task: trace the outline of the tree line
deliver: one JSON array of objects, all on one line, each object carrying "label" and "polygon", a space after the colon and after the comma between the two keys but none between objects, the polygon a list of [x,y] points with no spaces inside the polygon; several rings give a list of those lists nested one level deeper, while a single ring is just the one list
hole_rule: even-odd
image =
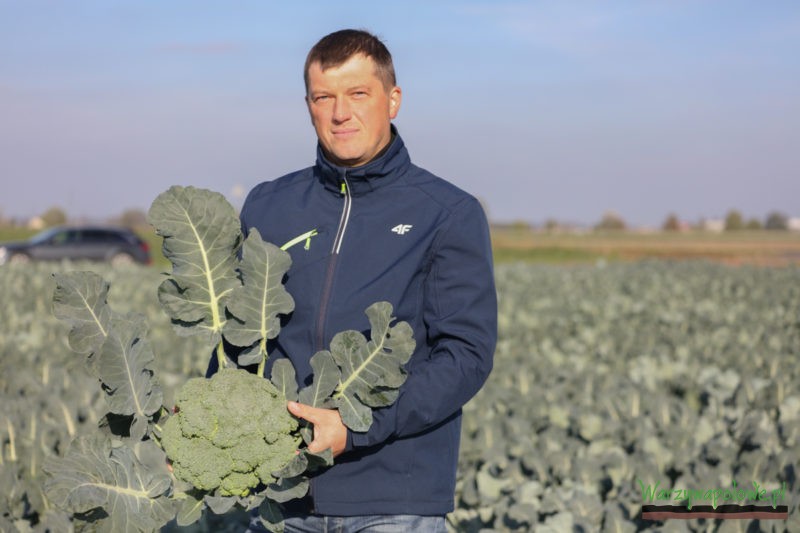
[{"label": "tree line", "polygon": [[[772,211],[762,220],[756,217],[746,218],[738,209],[731,209],[715,229],[727,231],[758,230],[772,230],[785,231],[789,229],[789,218],[786,214],[776,211]],[[691,224],[681,220],[675,213],[669,213],[659,228],[664,231],[673,232],[692,230],[710,230],[708,221],[704,220]],[[127,209],[118,216],[112,217],[103,222],[135,228],[147,226],[146,213],[140,209]],[[592,226],[595,230],[604,231],[622,231],[631,229],[622,216],[614,211],[607,211],[597,223]],[[71,221],[63,208],[55,206],[48,209],[37,217],[40,227],[51,227],[65,224]],[[19,220],[5,219],[0,212],[0,227],[29,227],[31,220]],[[562,229],[566,226],[553,219],[548,219],[543,225],[543,230],[552,231]],[[530,228],[530,223],[519,221],[511,225],[522,228]]]},{"label": "tree line", "polygon": [[[789,217],[781,212],[775,211],[769,213],[763,221],[755,217],[746,219],[738,209],[730,209],[717,228],[710,228],[707,221],[702,220],[694,224],[690,224],[681,220],[676,214],[670,213],[665,219],[661,226],[662,231],[676,231],[716,229],[727,231],[758,230],[774,230],[785,231],[789,229]],[[598,230],[624,230],[629,228],[621,216],[614,212],[606,212],[594,228]]]}]

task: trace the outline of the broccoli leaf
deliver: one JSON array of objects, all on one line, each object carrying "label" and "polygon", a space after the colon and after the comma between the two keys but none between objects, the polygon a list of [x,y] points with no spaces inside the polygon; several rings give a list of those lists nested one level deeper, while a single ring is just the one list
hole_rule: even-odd
[{"label": "broccoli leaf", "polygon": [[262,526],[270,532],[281,533],[284,531],[284,520],[282,506],[278,503],[269,499],[265,499],[259,507],[258,511]]},{"label": "broccoli leaf", "polygon": [[334,464],[334,460],[331,448],[328,448],[317,454],[309,452],[307,448],[300,451],[307,456],[308,465],[306,471],[308,473],[312,473],[323,468],[331,466]]},{"label": "broccoli leaf", "polygon": [[393,307],[387,302],[378,302],[373,304],[365,311],[371,325],[371,340],[367,341],[361,333],[351,330],[339,333],[331,340],[331,355],[341,369],[342,378],[333,397],[333,403],[339,410],[344,424],[354,431],[366,432],[372,421],[371,407],[387,406],[397,398],[397,390],[405,381],[407,375],[402,366],[410,359],[415,347],[415,342],[411,328],[406,322],[400,322],[391,327]]},{"label": "broccoli leaf", "polygon": [[311,385],[302,389],[299,394],[299,401],[304,404],[316,407],[327,407],[330,401],[330,397],[340,383],[341,377],[341,372],[332,355],[329,351],[319,351],[311,358],[310,363],[313,369],[313,381]]},{"label": "broccoli leaf", "polygon": [[133,419],[130,434],[134,440],[140,440],[147,432],[147,427],[150,417],[160,409],[163,396],[161,389],[155,382],[150,366],[154,361],[154,354],[144,338],[146,331],[146,325],[144,317],[132,314],[123,318],[112,318],[110,333],[102,348],[98,359],[97,366],[110,411],[118,415],[133,415]]},{"label": "broccoli leaf", "polygon": [[113,447],[110,440],[96,437],[92,438],[81,437],[72,442],[63,459],[52,457],[45,462],[44,469],[50,476],[45,483],[45,490],[48,498],[60,507],[74,513],[85,513],[98,508],[104,509],[106,513],[94,513],[93,518],[99,530],[126,532],[155,530],[168,522],[175,514],[172,501],[166,496],[172,485],[167,471],[159,472],[142,466],[130,448],[123,446]]},{"label": "broccoli leaf", "polygon": [[353,395],[343,395],[336,397],[335,401],[340,413],[343,423],[349,428],[354,431],[364,432],[368,430],[372,423],[372,409],[361,402]]},{"label": "broccoli leaf", "polygon": [[308,459],[305,452],[308,450],[302,450],[285,466],[278,471],[272,473],[277,478],[289,478],[298,476],[305,472],[308,466]]},{"label": "broccoli leaf", "polygon": [[117,415],[132,415],[132,424],[129,433],[136,441],[148,433],[149,418],[161,408],[162,391],[155,382],[150,365],[155,361],[152,351],[144,339],[146,324],[143,316],[133,315],[122,317],[113,312],[107,303],[108,284],[94,272],[73,272],[55,276],[54,311],[58,318],[73,325],[70,334],[70,346],[83,352],[90,351],[92,356],[86,361],[91,373],[100,379],[111,414]]},{"label": "broccoli leaf", "polygon": [[227,496],[218,496],[209,494],[204,497],[204,501],[214,514],[224,514],[232,509],[237,501],[237,497]]},{"label": "broccoli leaf", "polygon": [[196,522],[201,518],[203,510],[205,509],[205,503],[202,495],[198,495],[195,491],[191,490],[186,493],[184,498],[177,512],[176,521],[178,526],[186,526]]},{"label": "broccoli leaf", "polygon": [[295,369],[290,360],[286,359],[279,359],[273,363],[270,380],[279,392],[289,401],[298,401],[298,395]]},{"label": "broccoli leaf", "polygon": [[279,503],[284,503],[294,499],[302,498],[308,492],[309,486],[309,481],[307,477],[297,476],[298,477],[282,478],[276,483],[271,484],[267,486],[266,495],[269,499]]},{"label": "broccoli leaf", "polygon": [[62,274],[54,274],[56,285],[53,297],[53,312],[55,316],[71,326],[68,338],[70,348],[75,352],[89,356],[89,368],[93,375],[97,375],[94,367],[95,355],[108,336],[109,323],[112,314],[107,302],[109,285],[101,276],[93,272],[69,272]]},{"label": "broccoli leaf", "polygon": [[236,346],[249,346],[257,343],[252,349],[240,355],[238,361],[240,365],[258,364],[267,357],[266,346],[267,340],[276,337],[280,329],[278,314],[287,314],[294,310],[294,301],[281,282],[291,264],[291,258],[288,253],[274,245],[263,241],[258,230],[253,229],[244,243],[242,260],[239,266],[242,278],[243,285],[233,290],[227,302],[227,309],[235,318],[226,322],[223,333],[227,340]]},{"label": "broccoli leaf", "polygon": [[225,301],[232,290],[240,285],[236,272],[236,257],[242,238],[239,220],[234,209],[221,194],[192,187],[173,186],[155,199],[148,213],[148,222],[154,226],[158,234],[164,237],[163,254],[173,264],[172,277],[159,286],[159,300],[169,315],[180,335],[192,335],[197,334],[207,336],[209,344],[216,344],[219,340],[225,321],[224,315]]}]

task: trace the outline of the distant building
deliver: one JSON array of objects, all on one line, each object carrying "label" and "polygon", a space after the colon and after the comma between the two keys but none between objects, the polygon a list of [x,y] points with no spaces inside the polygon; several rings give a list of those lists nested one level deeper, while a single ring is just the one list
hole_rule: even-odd
[{"label": "distant building", "polygon": [[35,216],[28,220],[27,225],[29,229],[35,230],[39,230],[44,229],[46,224],[43,218],[39,216]]},{"label": "distant building", "polygon": [[789,218],[787,221],[787,229],[791,231],[800,231],[800,217],[792,217],[794,218]]},{"label": "distant building", "polygon": [[725,221],[721,219],[708,219],[703,221],[702,226],[703,231],[715,232],[723,232],[725,228]]}]

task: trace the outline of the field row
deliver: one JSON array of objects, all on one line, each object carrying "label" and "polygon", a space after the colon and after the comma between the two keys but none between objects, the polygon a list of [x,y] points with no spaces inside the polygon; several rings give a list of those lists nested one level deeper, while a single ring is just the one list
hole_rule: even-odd
[{"label": "field row", "polygon": [[496,260],[501,263],[519,260],[529,262],[566,263],[601,261],[626,261],[646,259],[699,260],[712,260],[732,265],[745,264],[768,266],[800,265],[800,232],[774,231],[709,233],[705,232],[661,232],[645,233],[623,232],[592,232],[581,234],[536,232],[526,230],[502,229],[498,228],[493,231],[493,242]]}]

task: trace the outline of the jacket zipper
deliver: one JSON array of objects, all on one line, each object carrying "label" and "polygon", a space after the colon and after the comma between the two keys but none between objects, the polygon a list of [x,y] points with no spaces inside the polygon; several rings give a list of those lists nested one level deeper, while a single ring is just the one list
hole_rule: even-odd
[{"label": "jacket zipper", "polygon": [[[352,203],[352,199],[346,171],[343,171],[341,177],[341,187],[340,192],[344,198],[344,203],[339,223],[327,267],[317,320],[316,343],[315,352],[324,349],[323,343],[327,308],[331,295],[333,280],[343,239],[349,220]],[[311,514],[316,514],[316,505],[314,499],[314,490],[315,480],[312,476],[309,486],[309,495],[311,502]]]},{"label": "jacket zipper", "polygon": [[351,210],[352,200],[349,185],[345,171],[342,175],[341,192],[344,198],[344,203],[338,227],[331,251],[331,255],[328,262],[321,300],[317,320],[317,327],[315,343],[315,352],[324,349],[324,332],[328,305],[331,295],[333,280],[343,239],[349,220]]},{"label": "jacket zipper", "polygon": [[345,171],[342,176],[341,193],[344,197],[344,205],[332,251],[333,254],[339,254],[344,235],[349,219],[351,209],[352,199]]}]

